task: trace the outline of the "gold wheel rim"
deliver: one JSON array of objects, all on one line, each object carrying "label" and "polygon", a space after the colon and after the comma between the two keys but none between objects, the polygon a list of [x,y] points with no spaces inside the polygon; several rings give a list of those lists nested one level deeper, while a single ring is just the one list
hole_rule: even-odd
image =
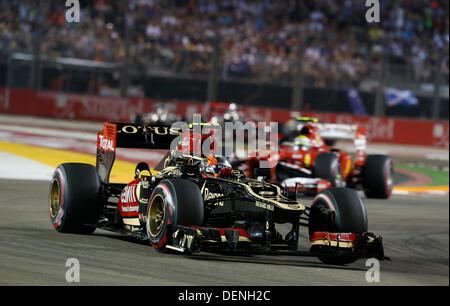
[{"label": "gold wheel rim", "polygon": [[60,186],[58,180],[55,178],[52,182],[50,194],[49,204],[50,208],[50,214],[53,219],[57,216],[60,206]]},{"label": "gold wheel rim", "polygon": [[165,216],[165,204],[164,200],[162,196],[158,194],[153,199],[150,205],[148,216],[149,228],[150,234],[154,237],[158,236],[161,232],[164,224]]}]

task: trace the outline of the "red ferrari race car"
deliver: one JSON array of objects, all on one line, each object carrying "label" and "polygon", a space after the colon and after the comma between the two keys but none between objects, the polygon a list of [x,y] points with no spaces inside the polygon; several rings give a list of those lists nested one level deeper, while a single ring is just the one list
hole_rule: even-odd
[{"label": "red ferrari race car", "polygon": [[[385,155],[366,155],[366,133],[364,127],[355,125],[331,124],[319,124],[316,118],[309,118],[301,117],[296,119],[298,124],[297,132],[286,136],[281,143],[277,152],[257,151],[252,154],[250,158],[234,158],[232,162],[235,167],[252,177],[254,168],[263,160],[267,161],[271,167],[270,180],[280,184],[288,190],[290,197],[295,197],[297,193],[313,195],[327,188],[334,187],[347,187],[358,190],[363,190],[366,196],[370,198],[379,198],[386,199],[390,197],[394,183],[393,178],[394,165],[392,159]],[[332,146],[338,140],[352,140],[356,150],[355,157]]]},{"label": "red ferrari race car", "polygon": [[[186,153],[209,138],[211,134],[192,135],[192,133],[161,125],[144,126],[133,124],[105,123],[104,130],[98,134],[96,167],[87,164],[71,163],[61,164],[54,172],[50,187],[49,210],[51,223],[58,232],[88,234],[94,232],[96,228],[113,231],[147,241],[158,250],[190,254],[206,249],[214,250],[278,252],[282,249],[300,256],[316,256],[326,263],[343,264],[354,262],[359,258],[384,258],[382,239],[369,232],[366,211],[362,201],[355,191],[345,188],[331,188],[320,193],[309,207],[296,200],[288,199],[278,185],[248,178],[240,171],[232,168],[227,159],[213,154],[215,148],[211,145],[207,156]],[[169,149],[168,153],[154,169],[150,169],[145,160],[137,164],[134,179],[128,183],[111,183],[109,179],[117,148],[121,147],[148,149]],[[297,250],[301,226],[308,227],[310,250],[305,253]],[[278,224],[289,224],[290,231],[283,237],[277,229]]]}]

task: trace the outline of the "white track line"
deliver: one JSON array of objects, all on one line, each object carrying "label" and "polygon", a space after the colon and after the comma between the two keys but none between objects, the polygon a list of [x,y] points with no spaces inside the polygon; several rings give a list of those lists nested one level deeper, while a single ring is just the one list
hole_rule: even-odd
[{"label": "white track line", "polygon": [[33,127],[27,127],[10,125],[6,125],[0,124],[0,130],[6,131],[26,133],[31,134],[45,136],[53,136],[66,137],[74,139],[86,140],[95,141],[97,140],[97,134],[95,133],[78,132],[70,131],[66,131],[54,129],[39,128]]},{"label": "white track line", "polygon": [[0,150],[0,178],[7,179],[34,180],[39,180],[50,181],[54,169],[47,165],[22,157],[13,154],[2,152]]}]

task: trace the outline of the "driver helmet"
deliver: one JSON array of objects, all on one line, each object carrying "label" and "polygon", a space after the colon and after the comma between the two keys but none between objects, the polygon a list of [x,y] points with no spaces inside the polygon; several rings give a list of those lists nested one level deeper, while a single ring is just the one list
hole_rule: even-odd
[{"label": "driver helmet", "polygon": [[308,151],[311,147],[311,141],[308,136],[304,135],[298,135],[295,140],[295,144],[298,148],[299,150]]},{"label": "driver helmet", "polygon": [[225,173],[230,174],[232,171],[232,167],[228,160],[226,158],[222,157],[215,157],[211,155],[206,157],[202,159],[200,167],[201,167],[201,172],[209,174],[215,176],[219,176],[217,175]]},{"label": "driver helmet", "polygon": [[313,117],[305,117],[299,116],[295,118],[296,122],[296,129],[299,133],[302,130],[305,125],[311,122],[314,123],[318,123],[318,119]]}]

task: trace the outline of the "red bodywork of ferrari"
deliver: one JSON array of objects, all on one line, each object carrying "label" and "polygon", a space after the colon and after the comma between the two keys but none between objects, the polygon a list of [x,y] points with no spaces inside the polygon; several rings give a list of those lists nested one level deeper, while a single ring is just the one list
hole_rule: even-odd
[{"label": "red bodywork of ferrari", "polygon": [[[291,191],[306,190],[310,189],[315,192],[319,192],[324,189],[332,187],[333,183],[326,179],[322,179],[316,176],[314,170],[316,158],[323,153],[334,153],[338,158],[339,166],[336,168],[342,182],[356,184],[359,179],[359,174],[365,162],[366,156],[366,151],[365,128],[358,126],[348,126],[348,130],[353,132],[343,131],[338,132],[348,134],[344,139],[349,139],[353,138],[356,149],[355,157],[348,153],[330,147],[326,143],[321,133],[320,125],[313,123],[308,123],[302,130],[301,135],[308,137],[311,146],[306,150],[299,147],[292,143],[284,144],[283,142],[279,147],[277,151],[257,151],[245,158],[244,166],[239,168],[250,177],[254,177],[254,169],[259,167],[261,161],[266,161],[271,169],[271,181],[281,183]],[[285,180],[280,181],[277,171],[277,165],[281,165],[288,168],[300,171],[313,179],[305,179],[305,177],[291,177]]]}]

